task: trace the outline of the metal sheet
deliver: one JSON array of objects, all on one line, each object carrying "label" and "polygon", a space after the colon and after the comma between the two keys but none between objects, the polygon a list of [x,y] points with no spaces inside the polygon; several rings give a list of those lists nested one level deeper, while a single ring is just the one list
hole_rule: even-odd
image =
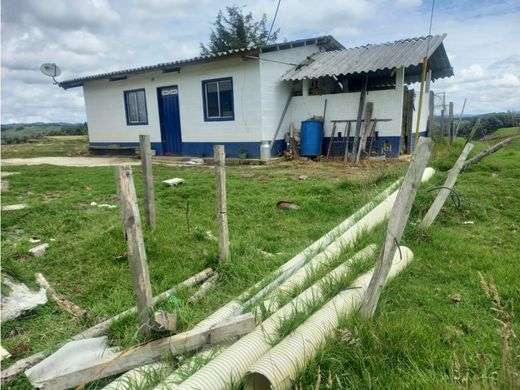
[{"label": "metal sheet", "polygon": [[453,75],[453,71],[442,42],[447,34],[443,34],[429,37],[412,38],[379,44],[367,45],[348,49],[317,53],[282,76],[282,80],[293,80],[312,79],[321,77],[347,75],[384,71],[391,71],[396,68],[404,67],[417,72],[427,51],[428,51],[433,75],[433,79],[441,77],[448,77]]}]

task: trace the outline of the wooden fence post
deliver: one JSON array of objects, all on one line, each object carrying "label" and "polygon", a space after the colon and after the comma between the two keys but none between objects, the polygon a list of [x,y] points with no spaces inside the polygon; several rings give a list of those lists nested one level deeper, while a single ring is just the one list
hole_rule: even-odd
[{"label": "wooden fence post", "polygon": [[121,214],[123,218],[123,226],[126,234],[128,250],[128,259],[132,275],[134,291],[136,296],[137,309],[140,323],[140,334],[149,334],[150,315],[149,310],[152,306],[153,300],[149,276],[149,273],[145,249],[141,226],[139,211],[131,167],[129,166],[116,166],[116,173],[118,192],[120,199]]},{"label": "wooden fence post", "polygon": [[223,145],[214,145],[214,157],[216,181],[217,214],[217,224],[219,248],[219,260],[222,265],[227,262],[229,258],[229,238],[228,234],[227,211],[226,183],[225,162],[225,151]]},{"label": "wooden fence post", "polygon": [[[351,153],[351,163],[355,163],[358,148],[359,144],[359,139],[362,121],[362,117],[365,104],[365,100],[367,88],[368,80],[368,76],[367,76],[364,84],[360,93],[360,97],[357,117],[353,143],[353,147]],[[345,164],[348,160],[348,155],[347,148],[345,153],[344,160]]]},{"label": "wooden fence post", "polygon": [[429,137],[433,137],[434,124],[435,106],[435,95],[433,91],[429,91],[429,108],[428,129],[428,133],[427,133]]},{"label": "wooden fence post", "polygon": [[443,206],[450,193],[450,189],[452,189],[456,182],[458,175],[463,167],[467,157],[469,153],[473,148],[473,144],[469,143],[464,147],[462,152],[453,167],[450,171],[442,189],[441,189],[422,221],[420,227],[424,229],[428,228],[433,222]]},{"label": "wooden fence post", "polygon": [[397,249],[397,242],[399,242],[402,236],[419,186],[433,147],[433,141],[429,138],[425,138],[421,137],[415,148],[409,167],[400,189],[393,207],[391,211],[385,236],[384,244],[377,261],[374,272],[361,305],[360,314],[362,318],[367,319],[371,317],[375,311],[381,293],[385,283],[392,264],[392,260]]},{"label": "wooden fence post", "polygon": [[366,143],[370,126],[370,122],[372,118],[373,108],[373,102],[367,102],[366,104],[364,120],[363,129],[360,135],[359,145],[358,148],[355,160],[355,163],[358,164],[360,160],[361,153],[366,151]]},{"label": "wooden fence post", "polygon": [[451,145],[453,142],[454,135],[453,116],[453,112],[454,106],[453,102],[449,102],[448,121],[448,130],[449,144]]},{"label": "wooden fence post", "polygon": [[146,222],[150,229],[155,229],[156,223],[154,189],[153,180],[151,143],[150,143],[150,135],[139,135],[140,145],[140,152],[144,192],[144,209]]}]

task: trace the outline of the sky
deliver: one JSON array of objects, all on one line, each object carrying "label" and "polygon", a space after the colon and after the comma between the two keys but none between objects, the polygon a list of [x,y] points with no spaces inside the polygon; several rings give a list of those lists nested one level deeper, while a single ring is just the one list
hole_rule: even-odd
[{"label": "sky", "polygon": [[[206,42],[219,9],[235,3],[258,19],[265,13],[270,25],[278,0],[234,0],[218,2],[207,0],[1,0],[1,123],[51,121],[86,122],[82,88],[64,90],[53,84],[51,79],[40,73],[39,68],[42,63],[56,63],[63,70],[59,80],[189,58],[200,54],[199,42]],[[489,1],[485,0],[435,0],[432,34],[448,33],[444,43],[456,76],[433,83],[434,91],[446,94],[446,101],[454,101],[456,113],[460,111],[463,101],[467,98],[466,113],[475,114],[496,111],[520,110],[520,0]],[[317,2],[313,0],[282,0],[274,28],[280,28],[279,41],[331,34],[346,47],[385,42],[428,34],[432,0],[333,0]]]}]

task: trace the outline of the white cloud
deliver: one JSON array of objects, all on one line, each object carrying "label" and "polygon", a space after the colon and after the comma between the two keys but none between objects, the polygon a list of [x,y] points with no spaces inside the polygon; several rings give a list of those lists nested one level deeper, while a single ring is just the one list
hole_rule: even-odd
[{"label": "white cloud", "polygon": [[[45,62],[55,62],[63,69],[62,80],[87,75],[192,57],[199,53],[199,42],[206,42],[218,9],[227,5],[207,0],[45,0],[2,1],[2,122],[42,120],[85,120],[81,87],[65,91],[54,86],[51,80],[39,73],[39,65]],[[455,77],[434,82],[435,90],[447,92],[447,98],[461,105],[464,97],[468,98],[468,112],[472,113],[519,108],[520,48],[514,37],[520,36],[520,6],[517,0],[507,0],[481,4],[468,0],[436,4],[433,26],[434,33],[448,32],[445,45],[455,71]],[[281,30],[279,38],[295,39],[326,34],[331,34],[347,47],[424,35],[429,22],[429,3],[416,0],[333,0],[326,2],[307,0],[282,0],[275,26]],[[270,24],[278,0],[242,0],[238,5],[258,19],[265,13]]]}]

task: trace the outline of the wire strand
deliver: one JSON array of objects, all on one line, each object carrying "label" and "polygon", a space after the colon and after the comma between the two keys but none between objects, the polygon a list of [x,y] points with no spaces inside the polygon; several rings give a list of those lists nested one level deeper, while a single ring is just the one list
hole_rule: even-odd
[{"label": "wire strand", "polygon": [[274,24],[276,20],[279,8],[281,1],[282,0],[278,0],[277,6],[275,12],[273,20],[271,24],[271,26],[266,40],[266,44],[268,43],[274,26]]}]

